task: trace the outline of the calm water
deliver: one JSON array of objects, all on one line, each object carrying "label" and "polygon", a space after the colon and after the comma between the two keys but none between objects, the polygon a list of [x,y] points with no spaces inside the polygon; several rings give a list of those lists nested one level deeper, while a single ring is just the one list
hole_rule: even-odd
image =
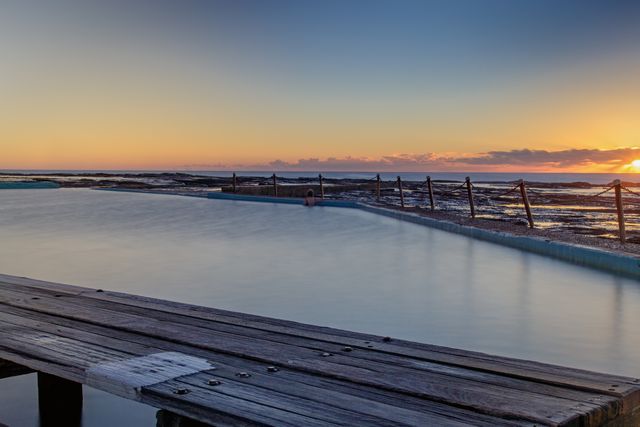
[{"label": "calm water", "polygon": [[[0,272],[153,296],[270,316],[608,372],[638,376],[640,352],[640,282],[432,229],[350,209],[261,204],[169,196],[78,190],[4,190],[0,192]],[[155,410],[88,389],[84,426],[131,425],[155,425]],[[37,426],[34,376],[0,380],[0,422],[14,426]]]}]

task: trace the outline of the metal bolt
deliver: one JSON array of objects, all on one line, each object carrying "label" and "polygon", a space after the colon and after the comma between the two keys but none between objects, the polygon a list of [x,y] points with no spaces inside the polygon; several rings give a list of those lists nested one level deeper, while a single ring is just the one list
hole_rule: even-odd
[{"label": "metal bolt", "polygon": [[392,339],[388,336],[385,336],[383,339],[384,342],[390,342],[391,340]]},{"label": "metal bolt", "polygon": [[176,388],[178,389],[174,390],[174,393],[178,395],[184,395],[190,392],[189,391],[187,388]]},{"label": "metal bolt", "polygon": [[208,385],[211,386],[217,386],[222,384],[223,383],[219,380],[215,379],[209,379],[207,382]]},{"label": "metal bolt", "polygon": [[353,348],[348,346],[345,347],[344,346],[342,350],[345,352],[349,352],[353,351]]},{"label": "metal bolt", "polygon": [[240,372],[236,374],[237,377],[242,378],[248,378],[252,376],[249,373],[245,372]]},{"label": "metal bolt", "polygon": [[101,292],[105,292],[101,289],[97,289],[96,292],[103,293]]},{"label": "metal bolt", "polygon": [[332,356],[332,354],[328,352],[325,352],[321,353],[322,358],[323,357],[327,357]]},{"label": "metal bolt", "polygon": [[267,366],[267,371],[270,372],[277,372],[280,370],[277,367],[273,366],[269,366],[268,368]]}]

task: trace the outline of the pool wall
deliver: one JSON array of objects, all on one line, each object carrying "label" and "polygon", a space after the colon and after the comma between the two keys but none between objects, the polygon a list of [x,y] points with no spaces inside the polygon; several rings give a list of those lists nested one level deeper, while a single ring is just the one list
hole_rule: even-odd
[{"label": "pool wall", "polygon": [[[508,233],[457,224],[453,222],[435,219],[411,213],[374,206],[354,201],[324,200],[317,204],[321,206],[356,208],[364,211],[418,224],[514,248],[567,261],[576,264],[640,279],[640,259],[634,257],[598,249],[585,246],[555,241],[533,236],[520,236]],[[216,192],[208,193],[207,197],[212,199],[291,204],[302,205],[301,199],[242,195]]]}]

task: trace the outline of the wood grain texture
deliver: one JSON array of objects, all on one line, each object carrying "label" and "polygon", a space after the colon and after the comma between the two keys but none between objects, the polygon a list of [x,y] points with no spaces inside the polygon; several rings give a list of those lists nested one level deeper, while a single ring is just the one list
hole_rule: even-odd
[{"label": "wood grain texture", "polygon": [[392,425],[493,426],[598,426],[633,418],[640,408],[640,383],[635,379],[394,339],[386,341],[383,337],[119,293],[0,275],[0,358],[23,366],[140,401],[197,421],[219,425],[355,425],[378,426]]}]

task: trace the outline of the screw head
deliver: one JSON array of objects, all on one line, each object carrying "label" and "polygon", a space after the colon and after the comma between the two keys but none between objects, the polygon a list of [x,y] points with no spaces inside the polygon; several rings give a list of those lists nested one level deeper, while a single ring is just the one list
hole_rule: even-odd
[{"label": "screw head", "polygon": [[391,340],[392,339],[388,336],[385,336],[383,339],[384,342],[390,342]]},{"label": "screw head", "polygon": [[174,390],[174,394],[180,395],[184,395],[189,393],[189,390],[186,388],[178,388]]},{"label": "screw head", "polygon": [[332,354],[328,352],[325,352],[321,353],[321,356],[324,357],[328,357],[332,356]]},{"label": "screw head", "polygon": [[223,383],[219,380],[215,379],[209,379],[207,382],[208,385],[211,386],[217,386],[222,384]]},{"label": "screw head", "polygon": [[345,352],[349,352],[353,351],[353,348],[349,346],[346,346],[345,348],[344,346],[342,350]]},{"label": "screw head", "polygon": [[252,375],[246,372],[240,372],[236,374],[237,377],[242,378],[248,378]]},{"label": "screw head", "polygon": [[269,366],[268,368],[267,366],[267,371],[272,373],[274,372],[278,372],[279,370],[280,369],[274,366]]}]

